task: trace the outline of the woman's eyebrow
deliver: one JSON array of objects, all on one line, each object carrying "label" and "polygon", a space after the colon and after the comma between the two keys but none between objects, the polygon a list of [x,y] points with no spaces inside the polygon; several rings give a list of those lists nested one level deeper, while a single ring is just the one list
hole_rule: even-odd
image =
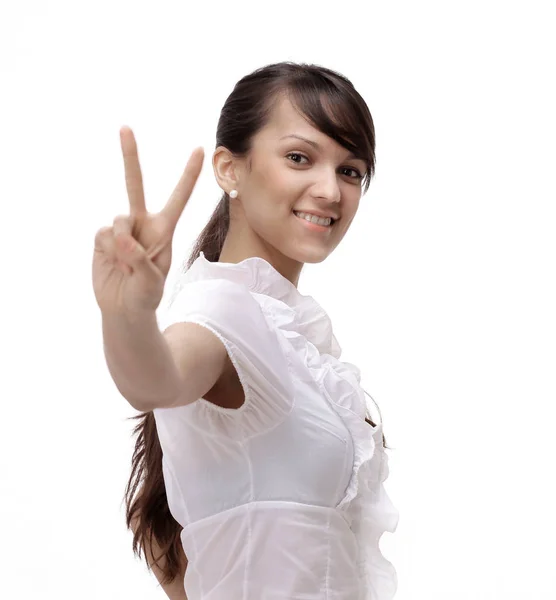
[{"label": "woman's eyebrow", "polygon": [[[295,138],[304,141],[312,146],[319,151],[322,150],[320,145],[315,141],[309,139],[297,134],[288,134],[279,139],[282,140],[288,138]],[[365,160],[364,158],[356,156],[351,152],[346,158],[347,159]]]}]

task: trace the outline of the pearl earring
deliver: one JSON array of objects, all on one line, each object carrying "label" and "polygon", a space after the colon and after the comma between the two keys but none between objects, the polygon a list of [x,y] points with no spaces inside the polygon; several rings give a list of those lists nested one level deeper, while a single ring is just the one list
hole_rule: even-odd
[{"label": "pearl earring", "polygon": [[229,197],[234,199],[237,198],[238,194],[237,190],[233,189],[229,194]]}]

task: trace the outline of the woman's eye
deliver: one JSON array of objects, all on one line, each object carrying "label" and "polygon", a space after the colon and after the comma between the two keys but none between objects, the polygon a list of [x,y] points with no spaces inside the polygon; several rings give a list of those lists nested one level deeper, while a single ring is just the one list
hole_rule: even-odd
[{"label": "woman's eye", "polygon": [[[361,174],[357,169],[349,167],[344,167],[343,170],[346,171],[351,171],[356,175],[351,175],[348,177],[355,179],[362,179],[363,176]],[[294,152],[287,154],[287,157],[295,157],[293,156],[299,157],[303,159],[309,160],[306,156],[297,152]],[[301,164],[298,161],[294,160],[297,164]]]},{"label": "woman's eye", "polygon": [[[308,161],[307,157],[301,154],[296,152],[292,152],[287,155],[287,157],[296,156],[307,159]],[[296,162],[298,161],[293,161]]]},{"label": "woman's eye", "polygon": [[351,171],[356,174],[354,175],[356,176],[350,176],[351,178],[358,179],[362,179],[363,176],[361,174],[357,169],[346,167],[345,170]]}]

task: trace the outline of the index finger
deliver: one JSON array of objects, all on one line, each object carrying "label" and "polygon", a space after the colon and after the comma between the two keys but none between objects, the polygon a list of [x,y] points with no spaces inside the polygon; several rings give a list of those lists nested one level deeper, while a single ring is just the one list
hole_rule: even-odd
[{"label": "index finger", "polygon": [[138,155],[137,144],[132,130],[126,126],[120,127],[120,139],[124,162],[126,186],[130,205],[130,216],[135,217],[146,214],[146,209],[142,176]]},{"label": "index finger", "polygon": [[172,226],[173,231],[190,197],[200,173],[204,159],[204,151],[203,147],[197,147],[192,153],[187,163],[183,173],[179,181],[171,195],[166,205],[161,212],[168,218]]}]

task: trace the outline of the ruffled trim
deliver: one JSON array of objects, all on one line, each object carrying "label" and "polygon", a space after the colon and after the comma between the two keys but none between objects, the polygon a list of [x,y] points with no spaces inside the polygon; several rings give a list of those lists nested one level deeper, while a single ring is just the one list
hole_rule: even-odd
[{"label": "ruffled trim", "polygon": [[[383,485],[389,474],[387,455],[382,447],[382,425],[379,423],[372,435],[375,448],[382,448],[381,452],[373,451],[373,458],[364,458],[357,475],[358,485],[361,492],[353,501],[352,509],[356,514],[360,555],[358,566],[360,576],[366,587],[369,600],[389,600],[394,597],[398,586],[397,573],[392,563],[385,558],[380,549],[379,542],[382,535],[386,531],[392,533],[396,531],[399,520],[399,513],[394,506]],[[373,482],[373,474],[378,470],[378,478]],[[380,462],[377,467],[373,462]]]},{"label": "ruffled trim", "polygon": [[[389,474],[388,457],[383,446],[382,435],[382,424],[372,427],[365,421],[366,407],[364,392],[360,386],[360,371],[356,366],[330,357],[323,356],[324,367],[319,380],[323,392],[330,404],[343,420],[352,435],[354,446],[354,460],[353,473],[344,497],[337,507],[355,532],[359,550],[358,568],[362,585],[367,592],[366,600],[389,600],[394,597],[398,585],[397,574],[393,564],[383,556],[379,546],[380,539],[384,532],[395,532],[399,519],[399,513],[390,499],[383,485]],[[328,391],[334,389],[333,395]]]},{"label": "ruffled trim", "polygon": [[301,294],[293,283],[283,276],[267,261],[259,257],[250,257],[238,263],[210,262],[202,251],[188,270],[178,279],[167,307],[169,308],[179,292],[187,282],[208,279],[227,279],[246,286],[252,293],[259,295],[258,299],[263,309],[270,313],[280,329],[301,335],[314,345],[319,351],[340,358],[341,349],[334,335],[331,320],[323,308],[310,296]]},{"label": "ruffled trim", "polygon": [[352,437],[354,450],[354,463],[351,478],[344,496],[337,507],[355,533],[359,551],[358,567],[362,588],[368,591],[365,600],[391,600],[397,589],[397,574],[393,564],[383,556],[379,546],[380,539],[384,532],[395,532],[399,518],[399,513],[391,501],[383,485],[389,474],[388,457],[383,446],[381,423],[373,427],[366,422],[367,406],[364,392],[360,385],[361,371],[353,364],[340,361],[330,354],[321,354],[313,344],[290,328],[282,331],[295,349],[295,353],[311,371],[311,375],[318,383],[326,399],[344,422]]}]

